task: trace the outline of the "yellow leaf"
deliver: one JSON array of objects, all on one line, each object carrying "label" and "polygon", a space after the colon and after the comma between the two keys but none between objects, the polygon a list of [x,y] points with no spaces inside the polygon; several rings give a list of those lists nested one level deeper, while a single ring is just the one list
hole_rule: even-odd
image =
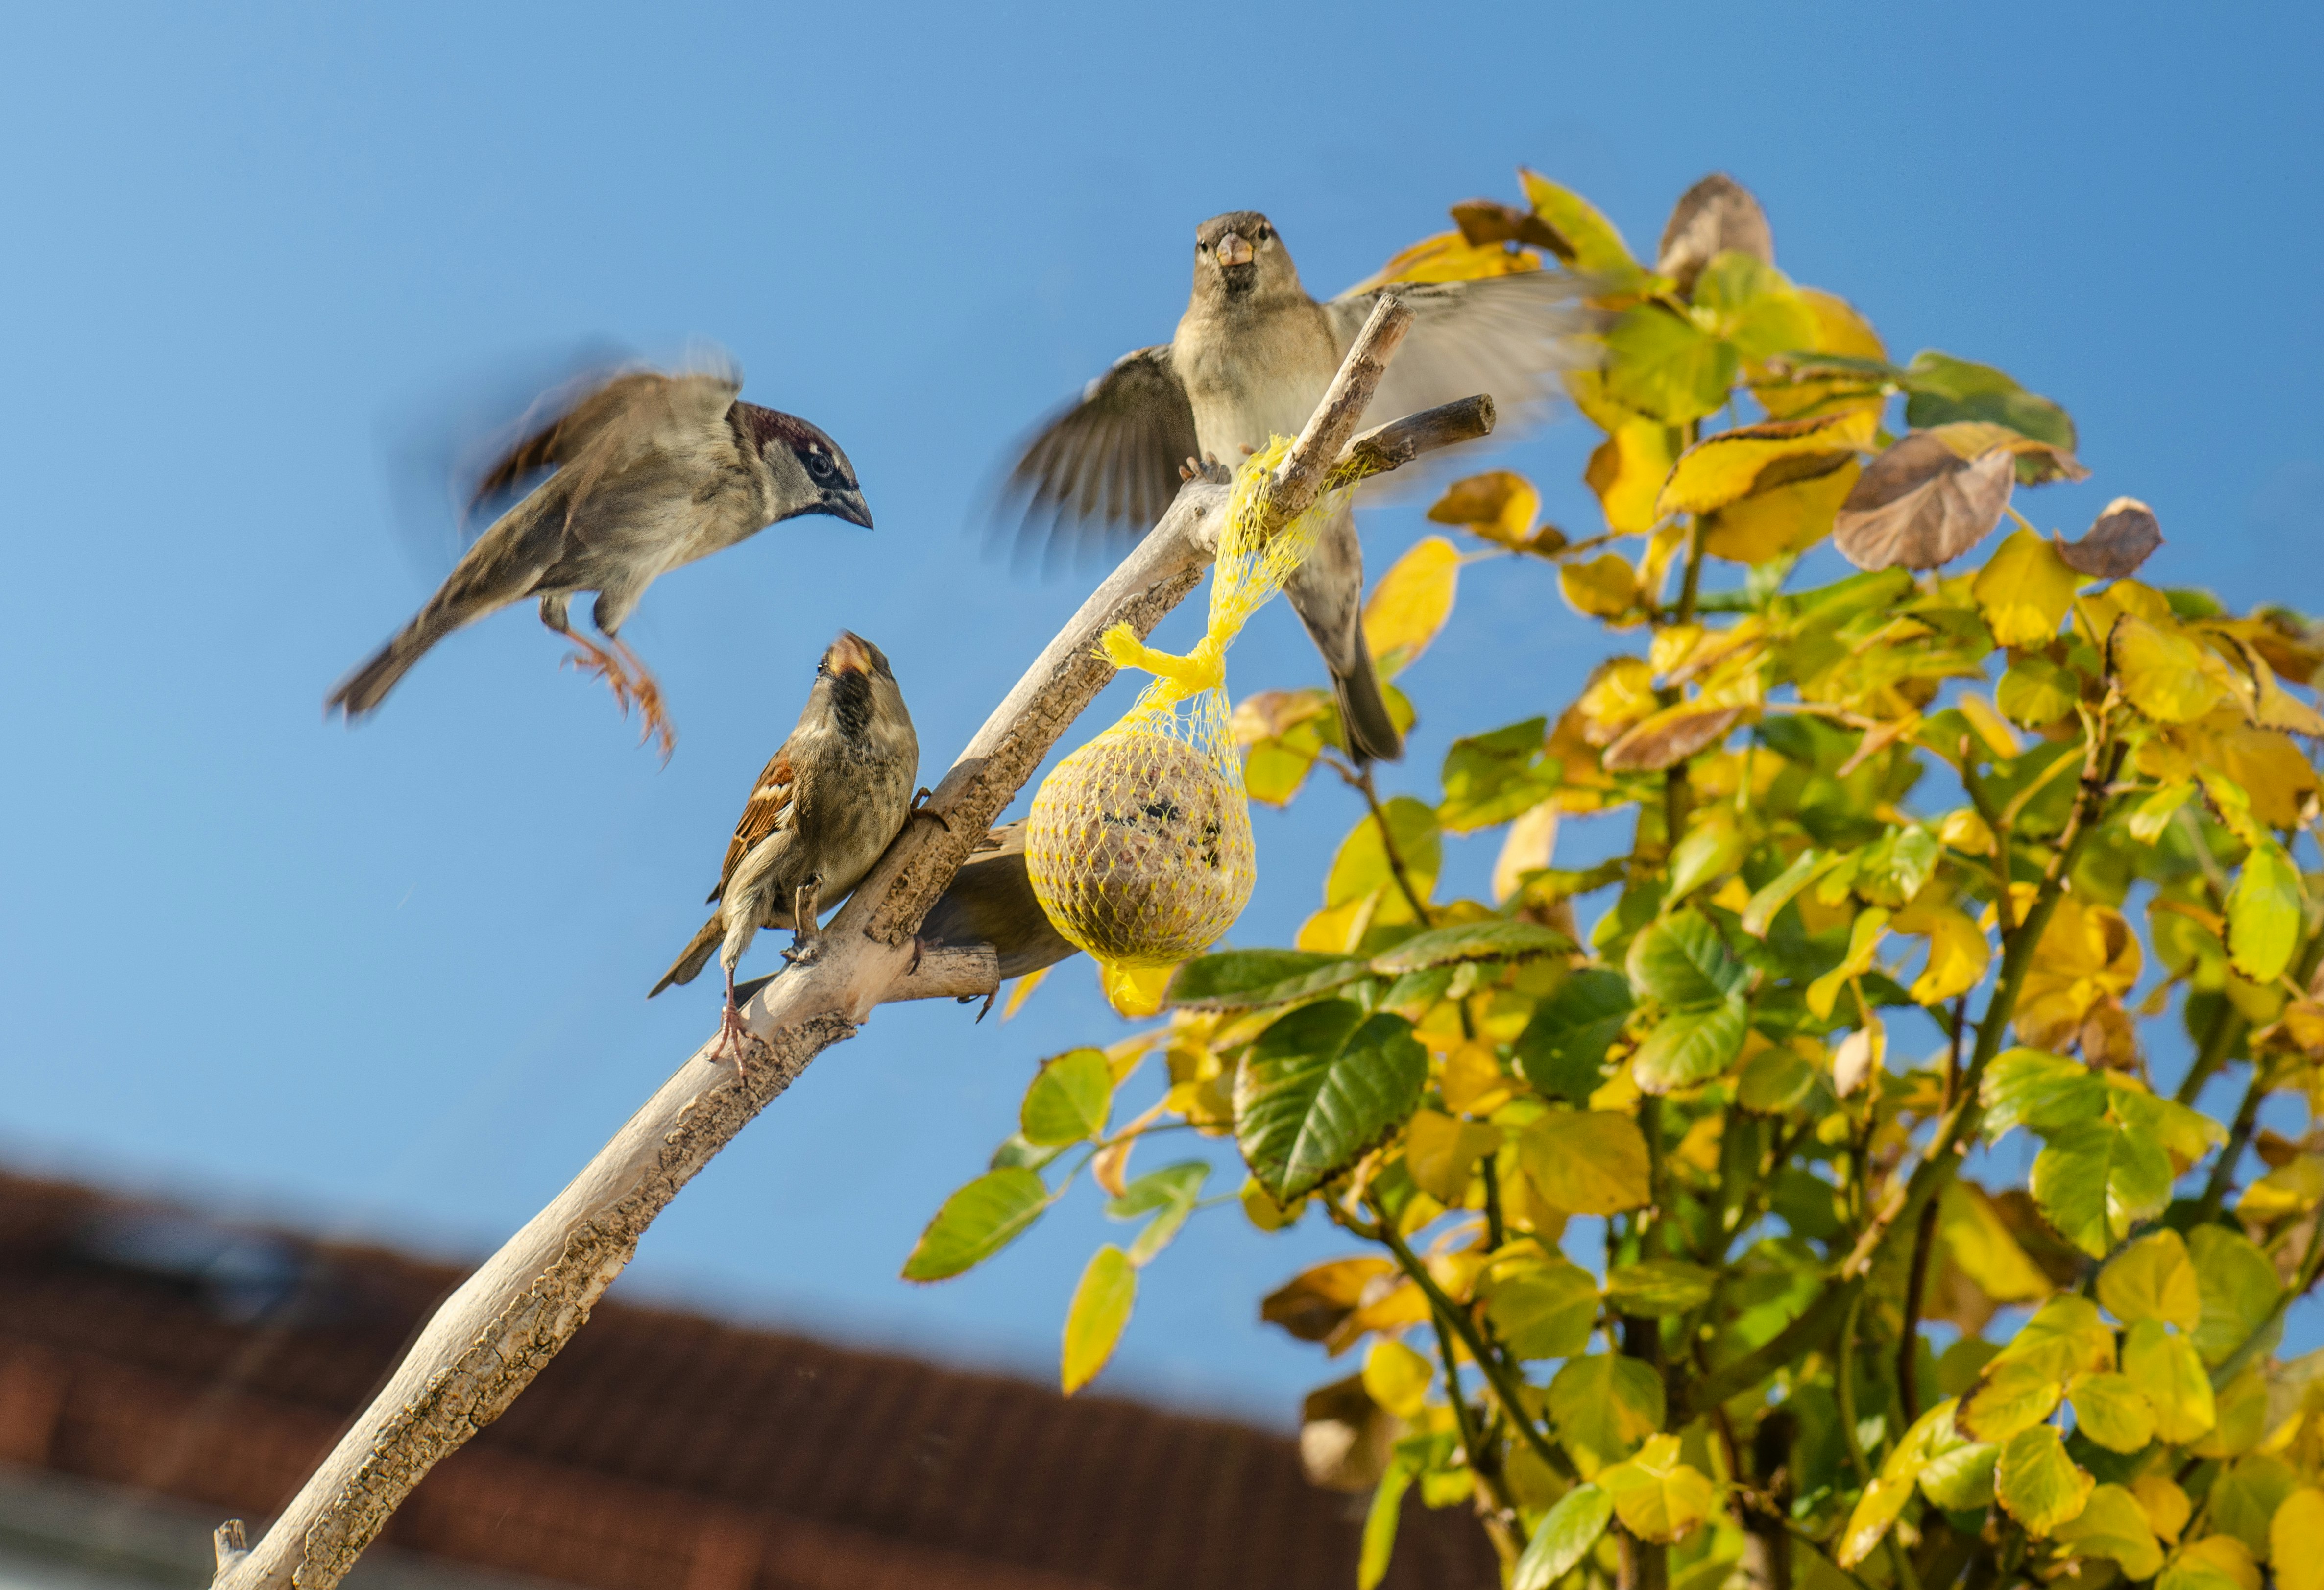
[{"label": "yellow leaf", "polygon": [[1526,873],[1548,867],[1553,858],[1558,829],[1558,809],[1554,803],[1545,802],[1515,818],[1508,828],[1492,873],[1491,888],[1495,903],[1504,903],[1517,892]]},{"label": "yellow leaf", "polygon": [[[1473,1115],[1488,1115],[1514,1095],[1514,1086],[1497,1058],[1492,1042],[1464,1042],[1447,1053],[1438,1082],[1448,1109]],[[1497,1149],[1500,1142],[1498,1127],[1478,1127],[1474,1129],[1492,1133],[1491,1146]]]},{"label": "yellow leaf", "polygon": [[1614,742],[1625,729],[1654,714],[1658,708],[1651,666],[1643,659],[1621,656],[1600,666],[1576,704],[1587,743],[1600,747]]},{"label": "yellow leaf", "polygon": [[1458,1206],[1468,1191],[1470,1181],[1480,1158],[1500,1146],[1500,1131],[1493,1126],[1458,1120],[1436,1111],[1423,1109],[1413,1116],[1407,1128],[1405,1162],[1416,1184],[1447,1207]]},{"label": "yellow leaf", "polygon": [[2232,1457],[2246,1453],[2258,1447],[2267,1434],[2267,1385],[2260,1369],[2248,1369],[2215,1392],[2216,1421],[2209,1432],[2188,1444],[2193,1456],[2207,1457]]},{"label": "yellow leaf", "polygon": [[2052,1298],[2024,1324],[1995,1360],[2033,1362],[2061,1382],[2078,1373],[2104,1372],[2116,1368],[2115,1334],[2103,1323],[2095,1302],[2071,1292]]},{"label": "yellow leaf", "polygon": [[2306,798],[2319,788],[2317,772],[2284,734],[2245,724],[2232,709],[2216,711],[2201,722],[2172,732],[2198,762],[2215,769],[2243,789],[2249,800],[2253,818],[2266,827],[2287,827],[2300,821]]},{"label": "yellow leaf", "polygon": [[2007,1441],[2049,1417],[2062,1398],[2064,1387],[2045,1364],[1998,1357],[1987,1365],[1976,1388],[1962,1402],[1957,1419],[1961,1432],[1972,1440],[1997,1443]]},{"label": "yellow leaf", "polygon": [[2053,1426],[2037,1424],[2016,1434],[2002,1446],[1996,1469],[1996,1495],[2004,1509],[2033,1536],[2043,1537],[2081,1513],[2095,1485],[2093,1477],[2075,1465],[2066,1453],[2059,1432]]},{"label": "yellow leaf", "polygon": [[1702,549],[1707,554],[1734,562],[1755,565],[1785,554],[1803,551],[1832,532],[1839,511],[1863,472],[1860,461],[1851,455],[1821,473],[1775,485],[1709,513],[1702,522]]},{"label": "yellow leaf", "polygon": [[1662,486],[1652,511],[1655,520],[1680,513],[1703,513],[1765,491],[1831,471],[1856,453],[1872,448],[1877,416],[1864,410],[1809,419],[1777,421],[1730,429],[1695,444],[1679,457]]},{"label": "yellow leaf", "polygon": [[1375,1402],[1397,1418],[1409,1420],[1420,1416],[1434,1378],[1434,1368],[1427,1359],[1398,1341],[1386,1338],[1375,1341],[1368,1351],[1361,1373],[1362,1386]]},{"label": "yellow leaf", "polygon": [[2255,1229],[2285,1217],[2304,1214],[2324,1201],[2324,1160],[2304,1154],[2273,1170],[2245,1189],[2236,1205],[2236,1214],[2248,1228]]},{"label": "yellow leaf", "polygon": [[2115,622],[2107,644],[2111,664],[2126,697],[2145,716],[2159,723],[2183,724],[2201,719],[2219,705],[2239,705],[2233,679],[2218,658],[2174,624],[2167,628],[2127,613]]},{"label": "yellow leaf", "polygon": [[2149,1317],[2132,1324],[2125,1337],[2122,1352],[2123,1370],[2154,1410],[2156,1432],[2164,1442],[2181,1446],[2212,1430],[2217,1418],[2215,1394],[2203,1364],[2190,1337],[2170,1333],[2161,1318]]},{"label": "yellow leaf", "polygon": [[1391,678],[1419,657],[1445,623],[1454,604],[1461,555],[1455,545],[1442,536],[1429,536],[1417,542],[1379,580],[1364,610],[1364,624],[1370,649],[1384,677]]},{"label": "yellow leaf", "polygon": [[1002,1010],[1001,1021],[1004,1023],[1012,1019],[1053,968],[1043,967],[1028,974],[1018,979]]},{"label": "yellow leaf", "polygon": [[1611,278],[1624,284],[1643,273],[1611,222],[1580,195],[1522,166],[1519,170],[1520,181],[1535,214],[1568,242],[1574,253],[1569,263],[1585,276]]},{"label": "yellow leaf", "polygon": [[1949,906],[1926,912],[1930,947],[1925,968],[1911,987],[1911,998],[1925,1007],[1934,1007],[1972,989],[1981,983],[1991,956],[1985,934],[1966,913]]},{"label": "yellow leaf", "polygon": [[1974,692],[1965,692],[1955,704],[1979,739],[1995,756],[2006,759],[2020,754],[2021,745],[2015,732],[1984,697]]},{"label": "yellow leaf", "polygon": [[1973,808],[1961,808],[1949,813],[1940,826],[1939,836],[1943,844],[1969,855],[1983,856],[1993,855],[1997,842],[1991,828]]},{"label": "yellow leaf", "polygon": [[1583,480],[1599,497],[1609,529],[1618,535],[1645,534],[1659,522],[1656,500],[1675,458],[1673,430],[1655,421],[1639,419],[1624,422],[1590,456]]},{"label": "yellow leaf", "polygon": [[2076,1556],[2110,1558],[2119,1565],[2125,1578],[2134,1580],[2150,1578],[2162,1567],[2163,1555],[2146,1516],[2132,1492],[2118,1484],[2097,1485],[2079,1516],[2055,1530],[2055,1539]]},{"label": "yellow leaf", "polygon": [[2260,1590],[2260,1573],[2246,1547],[2231,1536],[2211,1535],[2188,1544],[2168,1563],[2156,1581],[2156,1590]]},{"label": "yellow leaf", "polygon": [[1812,983],[1805,996],[1808,1008],[1819,1020],[1830,1018],[1840,991],[1851,980],[1870,970],[1890,918],[1888,911],[1875,907],[1860,911],[1853,922],[1847,953],[1836,966]]},{"label": "yellow leaf", "polygon": [[2298,1488],[2280,1504],[2269,1526],[2270,1553],[2279,1590],[2324,1590],[2324,1491],[2311,1484]]},{"label": "yellow leaf", "polygon": [[2201,1300],[2196,1271],[2180,1234],[2165,1227],[2134,1241],[2111,1261],[2098,1277],[2098,1293],[2100,1303],[2126,1326],[2144,1320],[2160,1320],[2190,1332],[2200,1323]]},{"label": "yellow leaf", "polygon": [[1606,552],[1584,563],[1567,562],[1559,568],[1559,584],[1562,596],[1577,611],[1591,616],[1609,619],[1619,617],[1636,605],[1638,599],[1637,578],[1630,565],[1617,553]]},{"label": "yellow leaf", "polygon": [[1062,1390],[1071,1395],[1096,1376],[1111,1355],[1130,1314],[1137,1286],[1137,1271],[1125,1251],[1111,1243],[1100,1247],[1086,1267],[1074,1294],[1065,1325],[1061,1370]]},{"label": "yellow leaf", "polygon": [[1971,592],[1984,614],[1997,643],[2008,646],[2045,645],[2055,633],[2084,578],[2066,564],[2052,543],[2030,531],[2021,530],[2004,541],[1976,578]]},{"label": "yellow leaf", "polygon": [[1538,491],[1526,477],[1512,471],[1497,470],[1453,482],[1426,515],[1434,522],[1462,526],[1482,538],[1508,547],[1522,547],[1532,540],[1540,503]]},{"label": "yellow leaf", "polygon": [[1983,1188],[1957,1179],[1949,1180],[1940,1197],[1938,1234],[1952,1264],[1971,1279],[1991,1301],[2002,1304],[2034,1301],[2046,1297],[2056,1289],[2045,1272],[2030,1259]]},{"label": "yellow leaf", "polygon": [[1572,1214],[1611,1214],[1644,1206],[1651,1197],[1646,1145],[1630,1117],[1608,1112],[1552,1111],[1527,1127],[1520,1140],[1521,1164],[1541,1196],[1551,1204]]},{"label": "yellow leaf", "polygon": [[[1810,286],[1795,289],[1815,328],[1815,336],[1806,351],[1886,362],[1887,351],[1874,328],[1854,308],[1835,295]],[[1828,378],[1777,383],[1761,377],[1755,380],[1755,395],[1771,414],[1780,417],[1821,410],[1825,404],[1838,401],[1857,402],[1877,412],[1884,402],[1877,393],[1842,400],[1839,394],[1861,393],[1869,382],[1865,377],[1838,376]]]},{"label": "yellow leaf", "polygon": [[1533,255],[1496,244],[1480,245],[1472,244],[1458,230],[1428,236],[1394,254],[1378,272],[1349,291],[1360,293],[1393,282],[1440,282],[1466,281],[1538,271],[1540,263]]},{"label": "yellow leaf", "polygon": [[2136,1385],[2122,1373],[2100,1373],[2078,1376],[2067,1389],[2080,1431],[2098,1446],[2118,1453],[2136,1452],[2145,1447],[2154,1436],[2156,1416]]},{"label": "yellow leaf", "polygon": [[1665,1389],[1659,1375],[1643,1361],[1614,1354],[1600,1353],[1568,1358],[1550,1382],[1546,1401],[1561,1441],[1584,1479],[1597,1477],[1607,1465],[1626,1458],[1659,1428],[1667,1411]]},{"label": "yellow leaf", "polygon": [[2191,1514],[2191,1504],[2185,1492],[2166,1474],[2148,1474],[2131,1481],[2130,1488],[2154,1533],[2163,1540],[2175,1543]]},{"label": "yellow leaf", "polygon": [[1601,1471],[1595,1482],[1612,1497],[1616,1514],[1632,1533],[1647,1541],[1665,1545],[1688,1535],[1702,1522],[1717,1502],[1717,1490],[1709,1478],[1680,1459],[1680,1442],[1674,1435],[1662,1434],[1652,1437],[1633,1458]]}]

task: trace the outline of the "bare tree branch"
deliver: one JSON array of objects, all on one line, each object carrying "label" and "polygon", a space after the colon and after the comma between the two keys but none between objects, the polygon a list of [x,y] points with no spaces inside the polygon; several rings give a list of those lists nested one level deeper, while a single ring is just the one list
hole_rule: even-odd
[{"label": "bare tree branch", "polygon": [[[354,1423],[262,1540],[242,1552],[238,1526],[221,1530],[215,1590],[326,1590],[337,1584],[405,1497],[436,1463],[499,1416],[586,1319],[592,1305],[628,1262],[642,1233],[679,1188],[826,1047],[850,1037],[878,1004],[890,1000],[991,993],[998,966],[986,945],[918,951],[916,929],[977,841],[1114,671],[1097,649],[1098,636],[1119,622],[1144,636],[1196,585],[1214,554],[1229,489],[1199,480],[1187,484],[1165,516],[1045,649],[803,959],[752,996],[742,1015],[757,1043],[746,1073],[712,1059],[708,1043],[684,1063],[563,1191],[440,1306],[375,1400]],[[1270,531],[1312,504],[1332,465],[1342,457],[1411,311],[1384,297],[1263,502]],[[1374,473],[1490,430],[1490,401],[1471,399],[1368,434],[1360,458]]]}]

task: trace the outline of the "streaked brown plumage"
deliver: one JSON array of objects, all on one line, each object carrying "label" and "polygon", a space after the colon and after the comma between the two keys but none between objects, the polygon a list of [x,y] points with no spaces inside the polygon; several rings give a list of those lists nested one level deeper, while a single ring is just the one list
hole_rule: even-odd
[{"label": "streaked brown plumage", "polygon": [[741,1035],[734,990],[734,969],[760,927],[814,929],[815,923],[794,915],[803,890],[810,910],[835,905],[862,880],[909,816],[918,765],[918,737],[885,654],[861,638],[844,631],[819,664],[816,684],[794,729],[762,771],[731,837],[712,900],[718,907],[650,993],[691,981],[716,951],[724,966],[726,993],[723,1031],[731,1041]]},{"label": "streaked brown plumage", "polygon": [[[1024,504],[1027,538],[1083,540],[1110,530],[1145,533],[1177,492],[1179,465],[1190,455],[1214,455],[1231,464],[1276,436],[1298,434],[1382,292],[1393,292],[1416,311],[1416,319],[1370,406],[1379,421],[1489,392],[1504,416],[1520,418],[1551,396],[1558,372],[1582,360],[1572,337],[1593,322],[1578,302],[1581,285],[1562,273],[1530,272],[1483,280],[1361,289],[1320,304],[1305,292],[1281,238],[1263,214],[1245,210],[1214,217],[1197,228],[1193,291],[1172,343],[1128,354],[1040,430],[1012,470],[1009,491]],[[1351,514],[1335,517],[1286,593],[1331,670],[1351,752],[1363,761],[1400,756],[1401,737],[1388,714],[1362,631],[1362,556]]]},{"label": "streaked brown plumage", "polygon": [[[478,504],[548,469],[556,471],[485,530],[421,610],[382,650],[336,689],[326,702],[353,720],[375,709],[408,670],[444,635],[516,601],[537,596],[543,623],[575,643],[581,667],[604,675],[624,709],[636,698],[649,734],[660,734],[666,753],[674,739],[653,679],[618,637],[618,631],[654,578],[748,538],[770,523],[803,514],[829,514],[868,528],[872,523],[850,463],[828,436],[803,419],[737,401],[742,378],[732,370],[670,374],[633,368],[581,392],[490,467],[474,491]],[[573,632],[567,609],[572,596],[597,592],[592,618],[608,644],[602,647]]]}]

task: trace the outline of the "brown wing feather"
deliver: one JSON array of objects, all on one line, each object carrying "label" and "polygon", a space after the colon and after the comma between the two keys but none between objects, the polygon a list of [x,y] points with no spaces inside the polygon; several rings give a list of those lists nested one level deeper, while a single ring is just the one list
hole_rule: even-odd
[{"label": "brown wing feather", "polygon": [[536,412],[546,409],[554,417],[518,442],[489,467],[474,487],[469,504],[472,508],[535,472],[567,463],[632,404],[669,384],[669,376],[642,371],[618,375],[576,395],[573,387],[563,388],[535,404]]},{"label": "brown wing feather", "polygon": [[794,790],[794,775],[787,744],[768,762],[741,815],[723,862],[718,886],[706,898],[711,903],[719,900],[744,855],[758,843],[784,825],[790,810]]},{"label": "brown wing feather", "polygon": [[1170,347],[1166,345],[1134,351],[1091,384],[1079,401],[1053,416],[1026,447],[1003,485],[1003,499],[1022,504],[1019,548],[1034,551],[1054,543],[1095,546],[1112,533],[1141,534],[1157,522],[1179,489],[1178,467],[1198,446],[1192,406],[1170,363]]}]

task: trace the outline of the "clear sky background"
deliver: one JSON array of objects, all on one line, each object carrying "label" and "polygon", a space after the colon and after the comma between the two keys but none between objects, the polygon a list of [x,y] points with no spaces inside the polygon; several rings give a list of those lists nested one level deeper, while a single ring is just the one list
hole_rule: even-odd
[{"label": "clear sky background", "polygon": [[[2170,540],[2151,573],[2248,602],[2324,608],[2324,443],[2317,439],[2324,12],[2311,5],[966,7],[26,7],[0,54],[0,287],[12,377],[0,386],[9,614],[0,631],[0,1158],[474,1257],[540,1206],[711,1026],[712,985],[641,997],[695,925],[735,812],[841,623],[885,647],[913,705],[931,783],[1084,588],[1015,578],[969,532],[979,487],[1012,437],[1124,349],[1166,338],[1185,298],[1192,226],[1220,209],[1264,208],[1317,292],[1337,291],[1478,193],[1514,199],[1519,162],[1580,189],[1648,252],[1675,195],[1712,169],[1758,192],[1789,273],[1856,301],[1902,356],[1925,346],[1999,364],[2074,412],[2092,480],[2022,497],[2037,522],[2078,531],[2115,494],[2152,502]],[[665,769],[522,608],[446,642],[362,729],[323,722],[322,695],[422,600],[454,557],[448,522],[414,521],[392,459],[480,378],[595,340],[667,351],[696,337],[732,349],[755,401],[812,417],[852,454],[880,529],[807,518],[659,582],[625,633],[667,688],[681,741]],[[619,1290],[1049,1376],[1065,1299],[1105,1225],[1084,1196],[983,1271],[933,1290],[894,1279],[920,1225],[1007,1132],[1033,1062],[1078,1039],[1121,1034],[1077,962],[1006,1027],[947,1004],[887,1009],[752,1125],[653,1229]],[[1266,1239],[1220,1209],[1157,1262],[1108,1385],[1282,1423],[1326,1364],[1255,1323],[1258,1295],[1332,1246],[1317,1233]],[[1454,631],[1406,677],[1424,720],[1391,785],[1429,793],[1450,737],[1559,707],[1602,651],[1540,564],[1472,571]],[[1286,941],[1355,809],[1321,787],[1259,827],[1263,881],[1239,939]],[[1578,535],[1597,522],[1578,476],[1589,438],[1572,422],[1503,448]],[[1266,612],[1231,659],[1237,691],[1322,680],[1293,620]],[[1426,529],[1410,505],[1365,519],[1376,569]],[[1495,841],[1454,844],[1450,879],[1480,888]]]}]

